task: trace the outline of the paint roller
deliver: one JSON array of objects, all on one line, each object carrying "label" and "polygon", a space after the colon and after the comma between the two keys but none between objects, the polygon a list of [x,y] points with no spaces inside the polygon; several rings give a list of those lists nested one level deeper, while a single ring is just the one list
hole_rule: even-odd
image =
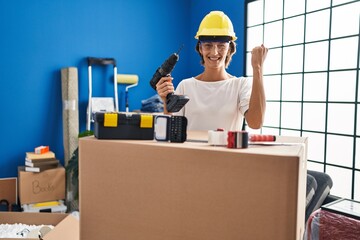
[{"label": "paint roller", "polygon": [[138,85],[138,75],[130,74],[117,74],[117,82],[120,84],[126,84],[129,86],[126,86],[125,91],[125,100],[126,112],[129,112],[128,94],[128,91],[129,89]]}]

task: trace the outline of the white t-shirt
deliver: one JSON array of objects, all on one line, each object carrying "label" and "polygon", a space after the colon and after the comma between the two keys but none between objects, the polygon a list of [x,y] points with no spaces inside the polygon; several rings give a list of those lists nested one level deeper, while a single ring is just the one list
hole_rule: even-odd
[{"label": "white t-shirt", "polygon": [[175,94],[183,95],[187,95],[190,100],[176,115],[180,115],[185,116],[188,120],[188,130],[216,130],[217,128],[221,128],[232,131],[241,130],[244,113],[248,110],[251,92],[252,83],[249,79],[242,77],[239,78],[235,77],[229,79],[213,82],[207,82],[198,80],[192,77],[181,81],[176,88]]}]

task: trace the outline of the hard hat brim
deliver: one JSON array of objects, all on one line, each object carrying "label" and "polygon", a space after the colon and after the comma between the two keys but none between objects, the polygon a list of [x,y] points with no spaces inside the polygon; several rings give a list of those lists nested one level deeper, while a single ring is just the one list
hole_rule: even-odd
[{"label": "hard hat brim", "polygon": [[204,42],[229,42],[233,40],[231,36],[200,36],[198,37],[199,41]]},{"label": "hard hat brim", "polygon": [[199,39],[200,36],[218,36],[227,36],[231,37],[232,41],[234,41],[238,38],[235,36],[235,32],[233,32],[229,33],[228,31],[213,29],[202,29],[201,32],[198,32],[195,37],[197,39]]}]

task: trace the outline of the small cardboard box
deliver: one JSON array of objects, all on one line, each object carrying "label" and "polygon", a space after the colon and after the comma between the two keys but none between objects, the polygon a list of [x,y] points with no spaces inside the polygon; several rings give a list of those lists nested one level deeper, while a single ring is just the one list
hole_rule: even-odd
[{"label": "small cardboard box", "polygon": [[[31,225],[52,225],[56,227],[46,235],[42,240],[79,240],[79,221],[74,217],[72,215],[56,213],[29,213],[7,212],[0,212],[0,224],[12,224],[19,223]],[[3,240],[13,240],[17,238],[0,238]],[[31,238],[20,238],[27,240],[34,240]]]},{"label": "small cardboard box", "polygon": [[25,204],[50,201],[65,199],[65,168],[61,166],[57,168],[51,169],[38,173],[28,172],[24,171],[24,167],[19,167],[18,175],[19,189],[19,199],[21,204]]}]

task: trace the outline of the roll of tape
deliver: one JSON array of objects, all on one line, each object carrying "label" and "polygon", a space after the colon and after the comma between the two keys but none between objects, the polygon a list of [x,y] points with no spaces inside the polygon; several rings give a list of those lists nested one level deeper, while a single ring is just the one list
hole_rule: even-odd
[{"label": "roll of tape", "polygon": [[74,111],[79,109],[77,109],[77,105],[78,105],[76,100],[63,100],[63,110],[69,110]]},{"label": "roll of tape", "polygon": [[248,132],[244,131],[229,131],[228,134],[227,143],[227,147],[230,148],[246,148],[248,147],[249,137]]},{"label": "roll of tape", "polygon": [[210,145],[219,146],[226,146],[227,144],[227,131],[211,130],[209,130],[208,133],[208,142]]}]

